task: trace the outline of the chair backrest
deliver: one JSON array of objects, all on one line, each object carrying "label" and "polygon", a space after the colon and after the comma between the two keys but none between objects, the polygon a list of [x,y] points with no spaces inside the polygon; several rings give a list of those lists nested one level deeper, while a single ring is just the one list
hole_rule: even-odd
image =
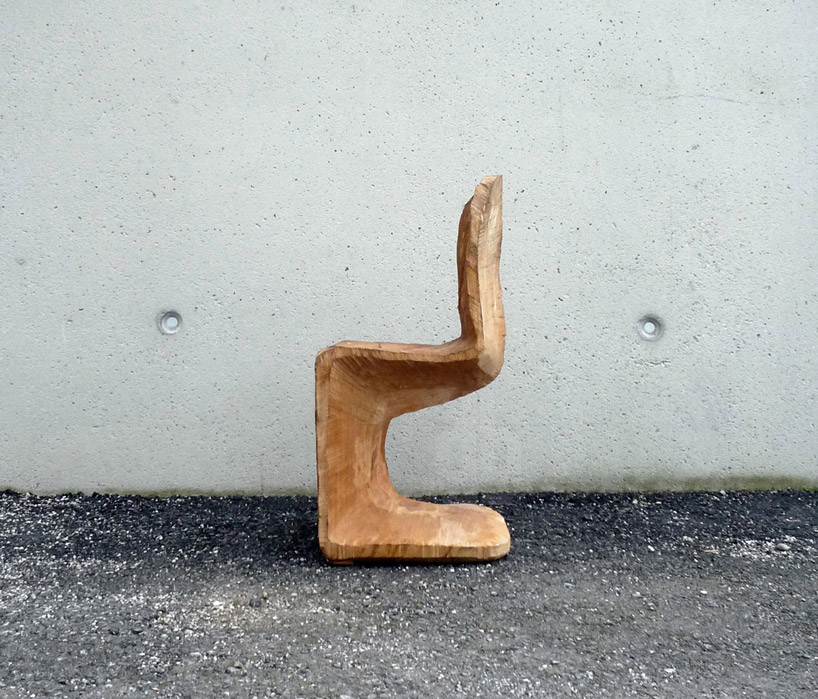
[{"label": "chair backrest", "polygon": [[476,189],[474,195],[465,206],[460,220],[457,250],[459,297],[458,304],[463,338],[477,343],[481,350],[488,352],[502,364],[505,341],[505,326],[499,270],[502,235],[502,176],[491,176],[483,179]]}]

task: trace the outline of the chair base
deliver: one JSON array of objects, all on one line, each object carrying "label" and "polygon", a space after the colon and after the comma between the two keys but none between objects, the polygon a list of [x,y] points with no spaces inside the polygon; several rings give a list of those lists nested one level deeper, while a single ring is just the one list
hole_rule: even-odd
[{"label": "chair base", "polygon": [[395,494],[388,502],[351,505],[336,527],[329,521],[320,542],[323,553],[332,564],[377,562],[474,562],[495,560],[504,557],[510,550],[510,536],[505,522],[500,514],[484,506],[468,504],[435,504],[418,501]]}]

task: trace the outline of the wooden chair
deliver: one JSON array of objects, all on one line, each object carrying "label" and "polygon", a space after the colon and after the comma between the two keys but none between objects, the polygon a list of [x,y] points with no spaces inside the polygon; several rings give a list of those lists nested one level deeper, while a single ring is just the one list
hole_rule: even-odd
[{"label": "wooden chair", "polygon": [[486,507],[469,504],[440,505],[413,500],[398,494],[390,481],[385,456],[385,441],[389,423],[394,417],[455,399],[485,386],[497,376],[504,360],[505,330],[499,271],[502,230],[502,177],[484,177],[465,207],[460,220],[457,251],[461,337],[441,345],[342,342],[320,352],[316,359],[316,428],[319,518],[319,542],[324,555],[333,563],[386,560],[443,561],[473,561],[498,559],[508,553],[510,545],[509,532],[501,515]]}]

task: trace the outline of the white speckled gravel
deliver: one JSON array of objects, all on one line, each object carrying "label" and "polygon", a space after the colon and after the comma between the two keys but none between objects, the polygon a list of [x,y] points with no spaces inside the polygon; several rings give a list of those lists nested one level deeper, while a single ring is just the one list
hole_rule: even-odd
[{"label": "white speckled gravel", "polygon": [[[119,697],[450,697],[813,697],[818,681],[818,555],[818,495],[801,492],[626,495],[489,495],[470,498],[498,508],[507,518],[514,538],[511,556],[494,564],[460,566],[328,567],[315,543],[315,501],[308,498],[169,498],[0,495],[0,695],[5,699],[40,696]],[[776,542],[787,542],[789,551],[776,550]]]}]

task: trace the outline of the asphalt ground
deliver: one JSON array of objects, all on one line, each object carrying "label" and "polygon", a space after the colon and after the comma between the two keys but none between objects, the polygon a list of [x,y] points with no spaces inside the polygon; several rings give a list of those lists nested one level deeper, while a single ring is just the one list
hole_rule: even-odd
[{"label": "asphalt ground", "polygon": [[504,514],[512,534],[512,553],[500,562],[467,565],[329,566],[316,547],[316,499],[304,497],[255,498],[79,496],[39,497],[0,493],[0,697],[393,697],[818,697],[818,494],[796,491],[765,492],[628,494],[495,494],[431,500],[480,502]]}]

